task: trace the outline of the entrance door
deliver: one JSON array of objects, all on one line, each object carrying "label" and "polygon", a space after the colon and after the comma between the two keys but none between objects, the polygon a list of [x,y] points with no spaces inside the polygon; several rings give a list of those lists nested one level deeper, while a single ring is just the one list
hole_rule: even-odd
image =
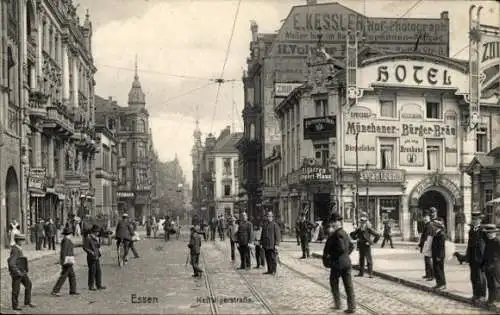
[{"label": "entrance door", "polygon": [[319,194],[314,194],[314,219],[317,220],[324,220],[322,221],[328,220],[330,214],[331,202],[330,198],[330,194],[318,193]]},{"label": "entrance door", "polygon": [[438,217],[443,219],[446,227],[447,227],[447,213],[448,205],[446,200],[444,196],[439,192],[434,190],[430,190],[421,196],[419,202],[419,208],[425,212],[427,210],[431,207],[435,207],[437,209],[437,213]]}]

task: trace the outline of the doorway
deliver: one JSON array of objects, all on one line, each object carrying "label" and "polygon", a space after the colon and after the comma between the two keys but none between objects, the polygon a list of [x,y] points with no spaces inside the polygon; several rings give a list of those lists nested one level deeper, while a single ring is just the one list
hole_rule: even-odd
[{"label": "doorway", "polygon": [[330,213],[331,204],[330,195],[329,193],[316,193],[318,194],[314,194],[314,220],[316,221],[321,220],[325,221],[328,220]]},{"label": "doorway", "polygon": [[419,208],[425,211],[434,206],[437,210],[437,216],[443,219],[446,229],[447,227],[447,214],[448,204],[443,194],[437,191],[433,190],[429,190],[422,195],[419,200]]},{"label": "doorway", "polygon": [[6,223],[8,224],[15,219],[20,223],[19,211],[20,207],[19,200],[19,188],[17,176],[15,171],[13,167],[10,167],[7,172],[6,181]]}]

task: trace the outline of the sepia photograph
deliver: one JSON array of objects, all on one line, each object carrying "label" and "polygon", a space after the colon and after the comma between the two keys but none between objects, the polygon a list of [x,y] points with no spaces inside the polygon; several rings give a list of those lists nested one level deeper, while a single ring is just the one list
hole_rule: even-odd
[{"label": "sepia photograph", "polygon": [[500,315],[500,1],[448,0],[0,0],[0,314],[228,314]]}]

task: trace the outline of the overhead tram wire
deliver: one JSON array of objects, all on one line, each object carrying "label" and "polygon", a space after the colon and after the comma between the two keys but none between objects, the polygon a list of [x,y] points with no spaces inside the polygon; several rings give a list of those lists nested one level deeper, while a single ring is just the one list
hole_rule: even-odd
[{"label": "overhead tram wire", "polygon": [[226,82],[228,82],[229,81],[223,79],[224,72],[228,61],[231,46],[236,24],[238,18],[240,6],[241,4],[241,0],[238,0],[232,27],[226,50],[224,61],[223,63],[221,72],[218,78],[214,80],[218,85],[214,107],[211,124],[210,131],[211,134],[213,130],[213,126],[215,119],[217,110],[217,106],[219,98],[221,85]]},{"label": "overhead tram wire", "polygon": [[454,58],[455,57],[466,49],[471,45],[468,44],[466,45],[453,55],[451,58]]},{"label": "overhead tram wire", "polygon": [[[213,81],[213,79],[206,77],[201,77],[186,75],[175,74],[162,72],[158,71],[148,70],[143,70],[141,69],[140,73],[149,73],[159,75],[174,77],[188,79],[198,80]],[[134,68],[122,67],[114,66],[110,65],[98,64],[98,66],[114,69],[129,71],[135,71],[135,69]]]},{"label": "overhead tram wire", "polygon": [[214,82],[209,82],[211,83],[206,84],[190,90],[184,93],[178,95],[171,98],[167,99],[164,105],[167,105],[172,101],[182,97],[187,96],[195,92],[205,88],[209,86],[214,84]]}]

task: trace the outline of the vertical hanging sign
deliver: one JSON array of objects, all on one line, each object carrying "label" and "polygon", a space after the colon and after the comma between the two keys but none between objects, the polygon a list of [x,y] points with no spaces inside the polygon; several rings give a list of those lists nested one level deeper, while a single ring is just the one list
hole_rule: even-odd
[{"label": "vertical hanging sign", "polygon": [[498,91],[500,84],[500,27],[481,25],[481,35],[479,47],[479,78],[481,90],[480,91],[480,96],[482,100],[488,102]]},{"label": "vertical hanging sign", "polygon": [[480,72],[479,70],[480,56],[480,46],[481,38],[480,23],[479,19],[482,6],[477,7],[472,5],[469,11],[469,106],[469,125],[472,130],[479,121],[480,109],[480,80],[479,76]]},{"label": "vertical hanging sign", "polygon": [[356,106],[358,98],[362,97],[362,90],[358,88],[357,80],[358,64],[358,37],[361,33],[358,31],[353,32],[349,31],[346,37],[346,63],[347,67],[346,72],[346,102],[351,106]]}]

